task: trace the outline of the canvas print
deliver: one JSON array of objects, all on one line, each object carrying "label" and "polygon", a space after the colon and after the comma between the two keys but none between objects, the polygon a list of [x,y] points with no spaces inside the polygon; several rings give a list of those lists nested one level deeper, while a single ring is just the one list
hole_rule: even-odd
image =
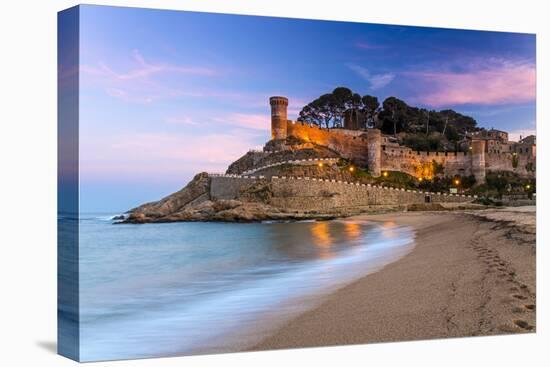
[{"label": "canvas print", "polygon": [[58,158],[58,350],[61,355],[80,361],[93,361],[188,355],[536,332],[535,226],[536,200],[536,35],[528,34],[84,5],[61,11],[58,16]]}]

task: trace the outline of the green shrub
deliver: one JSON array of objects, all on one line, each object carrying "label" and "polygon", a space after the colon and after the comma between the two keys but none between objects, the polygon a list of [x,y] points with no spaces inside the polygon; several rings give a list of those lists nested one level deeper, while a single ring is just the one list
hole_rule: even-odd
[{"label": "green shrub", "polygon": [[517,168],[519,161],[519,159],[517,155],[513,155],[512,158],[512,164],[513,168]]},{"label": "green shrub", "polygon": [[444,173],[444,167],[443,165],[439,163],[434,160],[432,162],[433,167],[434,175],[439,175]]},{"label": "green shrub", "polygon": [[403,144],[409,147],[414,150],[421,151],[435,151],[442,150],[443,144],[441,136],[436,134],[426,136],[425,134],[419,133],[414,134],[407,134],[403,140]]}]

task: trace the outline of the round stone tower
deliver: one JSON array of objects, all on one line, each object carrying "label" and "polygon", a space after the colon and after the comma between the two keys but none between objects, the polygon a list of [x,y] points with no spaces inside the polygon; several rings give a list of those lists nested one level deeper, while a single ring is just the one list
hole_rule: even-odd
[{"label": "round stone tower", "polygon": [[476,139],[472,141],[472,155],[471,159],[472,169],[472,173],[476,180],[476,184],[481,184],[485,183],[486,179],[485,156],[485,140]]},{"label": "round stone tower", "polygon": [[368,170],[371,175],[378,178],[381,174],[381,155],[382,135],[380,129],[369,129],[367,132],[367,158]]},{"label": "round stone tower", "polygon": [[272,139],[278,140],[281,139],[286,139],[287,135],[287,114],[288,100],[286,97],[278,96],[274,96],[269,99],[271,107],[271,131]]}]

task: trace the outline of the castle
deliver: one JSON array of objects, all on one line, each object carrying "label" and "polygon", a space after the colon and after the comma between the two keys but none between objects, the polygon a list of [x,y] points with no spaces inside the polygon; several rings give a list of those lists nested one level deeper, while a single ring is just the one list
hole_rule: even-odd
[{"label": "castle", "polygon": [[271,110],[271,139],[277,143],[277,149],[288,149],[284,142],[291,136],[304,141],[303,147],[315,144],[330,148],[359,166],[366,167],[372,176],[378,177],[385,171],[397,171],[406,173],[416,177],[430,179],[433,174],[433,161],[443,168],[443,173],[448,176],[464,176],[473,175],[478,183],[484,183],[488,171],[510,171],[524,177],[536,177],[536,138],[532,135],[515,142],[509,141],[507,132],[492,129],[466,134],[465,138],[469,149],[465,152],[439,152],[415,151],[408,147],[400,145],[393,136],[383,134],[377,128],[359,128],[357,116],[347,111],[344,122],[344,128],[333,128],[329,129],[296,121],[288,120],[288,98],[280,96],[274,96],[269,99]]},{"label": "castle", "polygon": [[464,137],[468,146],[465,152],[438,152],[416,151],[401,145],[394,136],[384,135],[370,124],[359,124],[358,120],[365,121],[355,112],[346,113],[344,128],[327,129],[305,123],[288,120],[288,98],[279,96],[270,97],[271,113],[271,138],[261,151],[251,150],[229,165],[225,173],[199,173],[182,189],[158,201],[147,203],[131,210],[124,223],[141,223],[183,221],[242,221],[328,219],[359,214],[403,210],[466,208],[479,197],[459,190],[426,190],[418,186],[412,187],[380,179],[356,175],[355,167],[366,168],[371,176],[389,177],[391,171],[404,172],[421,180],[425,178],[429,180],[439,174],[450,176],[475,176],[476,183],[485,183],[487,171],[509,171],[528,178],[535,177],[536,141],[534,135],[511,143],[506,132],[491,129],[472,132]]}]

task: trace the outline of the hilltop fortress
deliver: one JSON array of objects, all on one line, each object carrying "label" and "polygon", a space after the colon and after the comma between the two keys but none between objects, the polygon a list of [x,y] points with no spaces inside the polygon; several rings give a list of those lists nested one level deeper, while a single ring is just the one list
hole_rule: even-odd
[{"label": "hilltop fortress", "polygon": [[346,114],[343,128],[328,129],[287,119],[287,111],[288,101],[286,97],[275,96],[270,98],[271,112],[271,135],[273,140],[283,142],[276,145],[276,149],[293,149],[284,143],[290,136],[306,142],[302,147],[306,147],[309,143],[328,147],[358,165],[366,167],[372,176],[377,177],[384,171],[400,171],[418,177],[422,175],[422,168],[434,161],[443,166],[445,176],[462,176],[473,175],[478,184],[485,182],[486,171],[511,171],[523,176],[535,177],[536,168],[536,140],[534,136],[527,137],[518,142],[509,142],[508,133],[494,129],[487,131],[468,134],[469,152],[437,152],[415,151],[405,146],[399,145],[392,136],[384,135],[377,129],[358,129],[352,114]]},{"label": "hilltop fortress", "polygon": [[[468,147],[467,152],[438,152],[416,151],[399,144],[395,137],[382,134],[380,130],[373,128],[359,129],[355,113],[345,113],[344,128],[328,129],[288,119],[288,98],[279,96],[269,98],[271,109],[271,138],[261,151],[249,151],[230,165],[225,173],[200,173],[183,189],[156,202],[148,203],[131,210],[122,223],[136,223],[186,221],[237,221],[327,219],[369,212],[426,208],[441,210],[447,208],[466,207],[477,197],[463,192],[432,192],[419,189],[418,183],[425,179],[429,181],[436,175],[463,177],[473,175],[477,184],[484,183],[488,172],[495,171],[507,171],[526,177],[535,177],[535,137],[531,136],[516,142],[509,142],[507,132],[495,130],[475,132],[465,136]],[[406,177],[416,180],[414,185],[397,185],[386,179],[397,173],[411,175]],[[438,172],[433,168],[438,165]]]}]

